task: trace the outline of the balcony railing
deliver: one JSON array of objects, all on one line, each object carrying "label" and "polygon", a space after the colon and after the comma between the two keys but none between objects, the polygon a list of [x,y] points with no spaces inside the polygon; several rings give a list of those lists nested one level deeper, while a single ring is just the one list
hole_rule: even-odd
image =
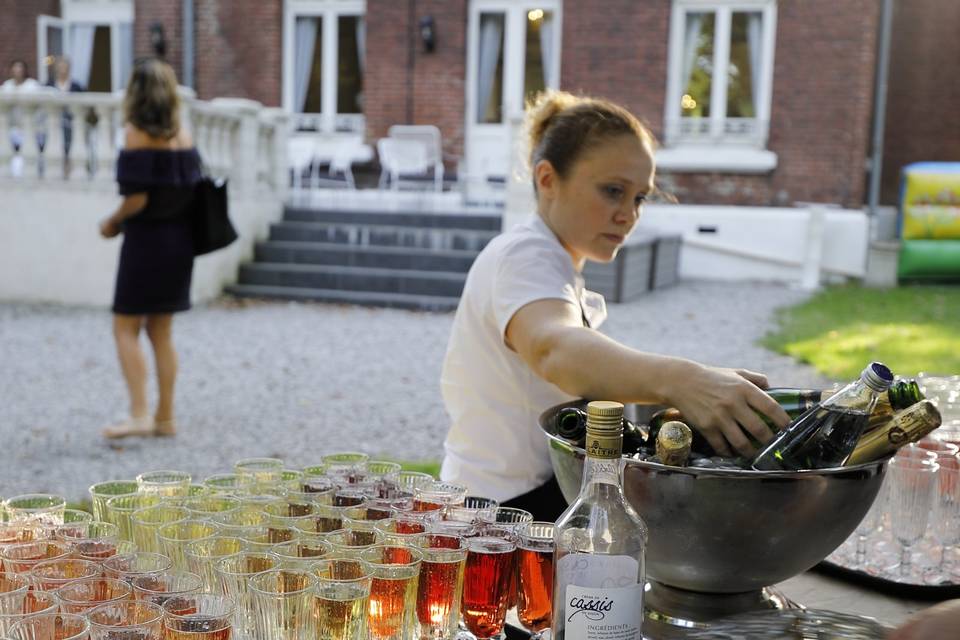
[{"label": "balcony railing", "polygon": [[[47,90],[27,92],[0,92],[0,180],[13,177],[13,138],[19,138],[22,166],[19,172],[27,180],[42,177],[51,183],[65,176],[65,136],[71,136],[71,180],[87,180],[101,184],[113,182],[116,157],[123,143],[122,97],[118,94],[88,93],[67,94]],[[182,121],[187,123],[209,173],[230,179],[232,191],[248,194],[264,190],[281,197],[287,186],[286,146],[288,135],[288,115],[281,109],[267,108],[250,100],[218,99],[209,102],[196,99],[189,89],[182,89],[183,101]]]}]

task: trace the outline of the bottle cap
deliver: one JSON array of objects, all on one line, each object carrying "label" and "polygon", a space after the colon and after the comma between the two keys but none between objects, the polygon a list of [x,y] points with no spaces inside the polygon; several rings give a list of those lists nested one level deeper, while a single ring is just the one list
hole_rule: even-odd
[{"label": "bottle cap", "polygon": [[587,429],[593,431],[597,431],[608,432],[612,434],[621,432],[622,428],[624,405],[618,402],[610,401],[591,401],[587,407]]},{"label": "bottle cap", "polygon": [[860,378],[863,383],[873,390],[878,393],[885,391],[892,385],[894,377],[892,373],[887,366],[879,362],[872,362],[869,366],[865,368],[861,374]]}]

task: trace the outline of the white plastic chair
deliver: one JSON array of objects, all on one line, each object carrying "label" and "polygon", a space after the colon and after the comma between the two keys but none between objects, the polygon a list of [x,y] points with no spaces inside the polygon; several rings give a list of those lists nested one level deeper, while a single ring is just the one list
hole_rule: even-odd
[{"label": "white plastic chair", "polygon": [[293,171],[293,188],[294,192],[300,192],[304,189],[303,176],[305,170],[309,170],[307,177],[307,188],[309,188],[312,181],[312,169],[310,169],[312,163],[315,155],[315,142],[311,137],[301,136],[293,136],[288,139],[287,146],[287,160],[289,168]]},{"label": "white plastic chair", "polygon": [[388,178],[391,190],[399,190],[400,176],[421,175],[426,174],[429,167],[426,148],[420,141],[406,140],[387,137],[377,141],[377,148],[382,169],[378,186],[381,189],[385,188]]},{"label": "white plastic chair", "polygon": [[441,131],[435,125],[393,125],[388,130],[388,137],[393,139],[413,141],[421,144],[425,147],[427,168],[433,168],[434,186],[435,191],[443,192],[444,171]]}]

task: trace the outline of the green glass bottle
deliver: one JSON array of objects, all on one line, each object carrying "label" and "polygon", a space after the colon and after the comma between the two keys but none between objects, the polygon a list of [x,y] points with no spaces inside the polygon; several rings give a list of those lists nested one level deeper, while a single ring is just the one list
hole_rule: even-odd
[{"label": "green glass bottle", "polygon": [[[771,388],[764,392],[773,398],[785,411],[791,419],[795,419],[826,399],[830,394],[821,390],[809,389],[781,388]],[[758,414],[770,427],[771,424],[766,416]],[[780,431],[775,428],[774,432]]]},{"label": "green glass bottle", "polygon": [[893,412],[900,411],[909,407],[925,399],[925,397],[920,388],[918,383],[913,379],[899,379],[887,390],[887,398],[890,406]]},{"label": "green glass bottle", "polygon": [[[585,442],[587,423],[587,413],[576,407],[566,407],[558,411],[555,419],[555,423],[558,435],[579,447],[583,447]],[[640,451],[648,442],[647,430],[642,426],[636,425],[631,421],[624,419],[623,424],[623,453],[629,455]]]},{"label": "green glass bottle", "polygon": [[841,390],[799,417],[757,454],[750,466],[757,470],[794,470],[828,468],[842,466],[854,449],[876,403],[879,394],[887,390],[893,381],[893,375],[883,363],[874,362],[864,369],[859,379],[846,385]]}]

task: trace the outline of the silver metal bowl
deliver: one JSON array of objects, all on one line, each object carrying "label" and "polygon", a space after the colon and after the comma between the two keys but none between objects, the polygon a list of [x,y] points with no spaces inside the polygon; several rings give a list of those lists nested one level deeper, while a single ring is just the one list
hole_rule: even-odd
[{"label": "silver metal bowl", "polygon": [[[710,593],[740,593],[762,589],[805,571],[829,555],[853,532],[879,493],[887,460],[843,468],[794,472],[770,472],[673,467],[624,458],[623,481],[626,497],[648,525],[647,578],[680,589]],[[585,451],[556,436],[554,417],[559,409],[575,403],[550,408],[540,416],[540,425],[549,440],[550,455],[556,478],[567,501],[573,500],[579,491]]]}]

